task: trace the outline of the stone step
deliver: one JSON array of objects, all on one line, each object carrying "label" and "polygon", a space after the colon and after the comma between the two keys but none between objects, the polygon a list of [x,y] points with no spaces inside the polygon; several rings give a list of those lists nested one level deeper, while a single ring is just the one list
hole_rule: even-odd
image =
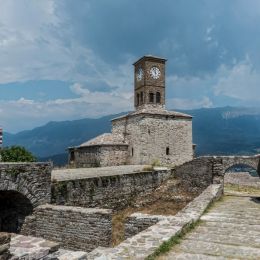
[{"label": "stone step", "polygon": [[[195,231],[194,232],[202,233],[215,234],[235,235],[246,236],[258,236],[260,239],[260,226],[252,225],[242,225],[234,227],[234,225],[228,225],[229,223],[225,223],[226,225],[217,226],[213,226],[207,225],[210,223],[215,223],[213,222],[207,222],[207,223],[205,226],[204,224],[197,227]],[[258,229],[255,228],[257,227]]]},{"label": "stone step", "polygon": [[259,230],[260,232],[260,226],[258,225],[254,225],[246,223],[241,224],[237,223],[229,223],[213,221],[204,222],[204,220],[200,226],[203,227],[210,227],[215,228],[217,227],[218,229],[223,228],[240,230],[242,231],[246,229],[247,230],[253,230],[258,232]]},{"label": "stone step", "polygon": [[222,234],[216,233],[207,233],[197,232],[193,232],[189,234],[184,238],[187,239],[201,241],[217,243],[223,243],[225,240],[225,244],[242,246],[246,246],[251,247],[260,248],[260,237],[258,233],[255,237],[251,234],[246,233],[245,235],[239,235],[241,234],[236,235],[225,233],[223,232]]},{"label": "stone step", "polygon": [[[203,254],[216,256],[220,256],[232,258],[245,259],[249,260],[252,259],[260,259],[260,248],[255,248],[243,246],[237,246],[218,243],[209,242],[194,240],[184,239],[180,245],[176,247],[175,251],[181,251],[186,253],[199,254]],[[225,242],[224,240],[223,243]]]},{"label": "stone step", "polygon": [[260,220],[250,219],[252,218],[246,219],[244,219],[232,217],[216,216],[209,215],[205,215],[201,217],[201,220],[206,221],[222,222],[229,223],[245,224],[256,225],[260,225]]},{"label": "stone step", "polygon": [[165,256],[159,257],[159,259],[158,260],[193,260],[225,260],[227,259],[221,256],[216,256],[201,254],[182,253],[171,252]]}]

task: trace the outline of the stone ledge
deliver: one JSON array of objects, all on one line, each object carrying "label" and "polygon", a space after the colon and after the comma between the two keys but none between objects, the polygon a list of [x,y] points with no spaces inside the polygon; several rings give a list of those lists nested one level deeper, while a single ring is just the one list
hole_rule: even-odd
[{"label": "stone ledge", "polygon": [[[126,240],[114,248],[97,248],[88,254],[88,259],[102,259],[106,260],[119,259],[144,259],[155,252],[158,247],[164,242],[181,233],[185,227],[199,220],[201,216],[211,203],[219,198],[223,193],[223,186],[220,184],[212,184],[207,188],[197,197],[178,213],[174,216],[170,217],[169,216],[162,219],[156,224],[152,226],[132,237]],[[137,217],[156,218],[152,216],[149,217],[144,214],[133,214]]]},{"label": "stone ledge", "polygon": [[64,206],[48,204],[44,204],[46,205],[41,205],[36,208],[36,210],[50,210],[57,211],[72,212],[88,214],[98,214],[96,213],[103,214],[107,214],[111,215],[113,211],[110,209],[92,208],[88,208],[69,206]]}]

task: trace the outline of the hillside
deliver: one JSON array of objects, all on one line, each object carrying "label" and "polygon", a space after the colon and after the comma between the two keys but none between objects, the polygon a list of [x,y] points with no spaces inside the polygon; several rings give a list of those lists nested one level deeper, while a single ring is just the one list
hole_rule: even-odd
[{"label": "hillside", "polygon": [[[197,155],[216,154],[251,154],[260,152],[260,109],[246,108],[239,108],[226,107],[222,108],[202,109],[181,111],[193,115],[193,140],[197,147],[196,151]],[[55,122],[51,122],[43,126],[35,128],[31,130],[20,132],[16,134],[11,134],[5,133],[4,140],[6,146],[15,144],[24,146],[36,155],[41,160],[46,160],[50,159],[59,164],[63,164],[67,161],[66,149],[71,146],[78,145],[85,141],[105,132],[109,132],[111,128],[110,120],[119,115],[112,115],[94,119],[84,119],[71,121]]]}]

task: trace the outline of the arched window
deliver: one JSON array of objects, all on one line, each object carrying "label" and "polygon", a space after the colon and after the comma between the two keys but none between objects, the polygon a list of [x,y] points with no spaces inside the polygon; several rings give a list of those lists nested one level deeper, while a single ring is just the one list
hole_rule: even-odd
[{"label": "arched window", "polygon": [[133,157],[134,154],[134,149],[132,147],[131,151]]},{"label": "arched window", "polygon": [[160,92],[156,92],[156,103],[161,103],[161,96]]},{"label": "arched window", "polygon": [[154,103],[154,93],[149,93],[149,101],[150,103]]},{"label": "arched window", "polygon": [[140,96],[141,95],[137,94],[137,107],[139,105],[140,101]]},{"label": "arched window", "polygon": [[141,104],[145,103],[144,102],[143,95],[143,90],[141,93]]},{"label": "arched window", "polygon": [[169,154],[170,150],[169,152],[169,147],[166,147],[166,155],[170,155]]}]

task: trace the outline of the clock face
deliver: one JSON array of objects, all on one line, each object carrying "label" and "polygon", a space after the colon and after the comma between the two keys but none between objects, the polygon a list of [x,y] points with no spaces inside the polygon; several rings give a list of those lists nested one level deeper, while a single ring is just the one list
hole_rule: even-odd
[{"label": "clock face", "polygon": [[154,66],[150,69],[150,76],[154,79],[158,79],[160,77],[161,73],[158,67]]},{"label": "clock face", "polygon": [[139,68],[136,74],[136,78],[138,82],[139,81],[143,78],[143,72],[142,68]]}]

